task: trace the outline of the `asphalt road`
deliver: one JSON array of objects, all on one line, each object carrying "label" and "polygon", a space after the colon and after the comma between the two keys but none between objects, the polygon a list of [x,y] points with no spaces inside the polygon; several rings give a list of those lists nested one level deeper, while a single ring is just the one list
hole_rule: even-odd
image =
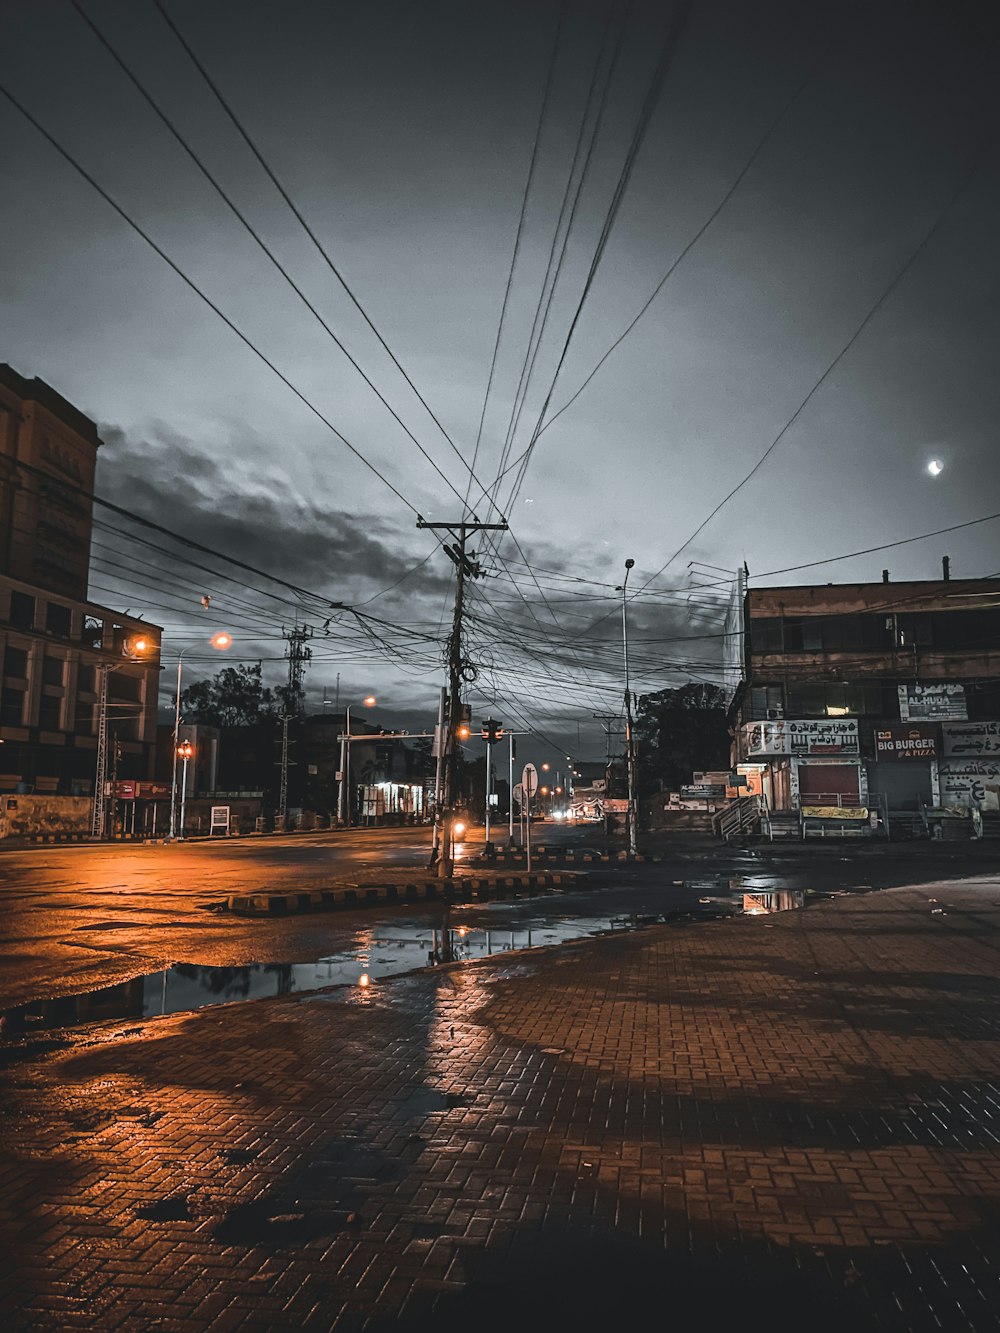
[{"label": "asphalt road", "polygon": [[[241,918],[211,910],[230,893],[316,887],[426,869],[430,840],[428,828],[380,828],[304,835],[166,845],[42,846],[0,852],[0,1010],[41,997],[75,994],[183,963],[226,967],[299,963],[361,948],[373,931],[428,932],[442,924],[442,905],[368,907],[354,911],[268,919]],[[647,839],[665,855],[661,864],[593,866],[586,889],[507,903],[470,904],[450,911],[468,929],[510,930],[578,921],[599,928],[615,917],[672,912],[717,891],[781,888],[827,891],[926,882],[980,872],[1000,860],[1000,844],[904,845],[898,847],[766,846],[740,850],[699,838]],[[602,841],[593,826],[570,828],[548,824],[534,826],[536,842],[563,847],[596,846]],[[459,849],[465,859],[481,850],[482,829]]]}]

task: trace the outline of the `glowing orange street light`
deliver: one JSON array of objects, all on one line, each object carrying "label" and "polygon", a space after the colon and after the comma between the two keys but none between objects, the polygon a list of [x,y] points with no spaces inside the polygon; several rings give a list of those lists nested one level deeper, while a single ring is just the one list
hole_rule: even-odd
[{"label": "glowing orange street light", "polygon": [[[176,829],[177,797],[177,757],[182,757],[179,745],[179,731],[180,723],[182,671],[185,648],[178,652],[173,738],[175,749],[171,787],[169,840],[173,841]],[[219,630],[207,642],[216,650],[223,651],[232,646],[233,638],[228,632]],[[207,610],[209,599],[201,599]]]},{"label": "glowing orange street light", "polygon": [[178,757],[182,760],[183,768],[180,810],[180,828],[178,836],[183,841],[184,833],[187,777],[188,763],[194,753],[194,747],[188,739],[177,746],[176,752]]},{"label": "glowing orange street light", "polygon": [[[347,704],[345,710],[346,731],[341,737],[340,766],[340,781],[338,793],[338,824],[350,826],[352,819],[350,787],[351,704]],[[363,697],[362,704],[365,708],[375,707],[377,700],[374,695],[370,694]]]}]

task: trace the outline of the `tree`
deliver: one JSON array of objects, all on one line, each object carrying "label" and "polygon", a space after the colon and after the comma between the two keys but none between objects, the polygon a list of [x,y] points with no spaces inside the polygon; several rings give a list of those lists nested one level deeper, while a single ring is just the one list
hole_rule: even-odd
[{"label": "tree", "polygon": [[281,704],[270,687],[263,686],[260,663],[253,666],[224,667],[209,680],[195,682],[181,693],[182,718],[186,721],[219,727],[236,726],[251,726],[280,717]]},{"label": "tree", "polygon": [[664,789],[677,789],[680,785],[690,782],[693,771],[728,770],[730,759],[730,738],[727,725],[726,698],[724,691],[715,685],[691,683],[675,689],[668,689],[639,697],[636,730],[639,751],[638,777],[639,793],[646,794]]}]

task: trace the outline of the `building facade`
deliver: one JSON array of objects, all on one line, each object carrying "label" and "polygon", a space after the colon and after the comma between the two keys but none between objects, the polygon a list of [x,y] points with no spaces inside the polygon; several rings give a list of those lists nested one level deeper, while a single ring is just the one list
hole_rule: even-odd
[{"label": "building facade", "polygon": [[7,365],[0,365],[0,754],[0,791],[83,796],[93,792],[102,724],[108,747],[107,779],[146,779],[153,774],[161,628],[88,601],[93,479],[100,442],[95,425],[42,380],[26,380]]},{"label": "building facade", "polygon": [[880,810],[895,816],[948,806],[997,811],[1000,781],[1000,579],[889,582],[886,575],[881,583],[763,588],[745,593],[742,624],[735,635],[741,651],[741,673],[730,707],[734,763],[747,789],[760,791],[773,811]]}]

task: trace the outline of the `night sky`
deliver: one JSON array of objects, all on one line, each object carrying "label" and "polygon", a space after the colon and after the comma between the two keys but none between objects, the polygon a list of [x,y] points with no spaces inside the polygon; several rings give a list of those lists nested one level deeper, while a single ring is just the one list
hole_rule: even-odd
[{"label": "night sky", "polygon": [[[415,521],[506,515],[513,531],[499,543],[476,543],[486,575],[470,593],[469,652],[480,672],[469,693],[475,712],[541,731],[536,757],[602,755],[604,733],[592,714],[622,711],[620,579],[631,556],[629,624],[635,690],[719,678],[726,573],[747,563],[752,584],[938,577],[946,553],[956,578],[1000,573],[998,521],[789,574],[771,574],[1000,512],[1000,303],[997,36],[988,4],[695,1],[692,6],[603,0],[292,2],[163,0],[170,16],[438,421],[421,404],[277,191],[152,0],[80,0],[83,9],[409,429],[405,432],[208,182],[70,0],[3,0],[0,82],[352,446],[353,453],[5,99],[0,97],[0,360],[47,381],[100,424],[99,495],[176,533],[168,538],[106,511],[99,515],[90,595],[166,626],[164,661],[184,646],[192,675],[221,665],[202,644],[221,626],[237,638],[227,662],[263,660],[269,677],[281,677],[282,626],[314,627],[307,698],[355,702],[374,689],[379,723],[422,730],[433,719],[453,588],[452,565]],[[520,414],[518,382],[571,211],[568,240]],[[546,86],[548,91],[489,396],[486,391]],[[192,550],[185,538],[235,557],[299,591]],[[579,388],[669,274],[652,303],[576,398]]]}]

